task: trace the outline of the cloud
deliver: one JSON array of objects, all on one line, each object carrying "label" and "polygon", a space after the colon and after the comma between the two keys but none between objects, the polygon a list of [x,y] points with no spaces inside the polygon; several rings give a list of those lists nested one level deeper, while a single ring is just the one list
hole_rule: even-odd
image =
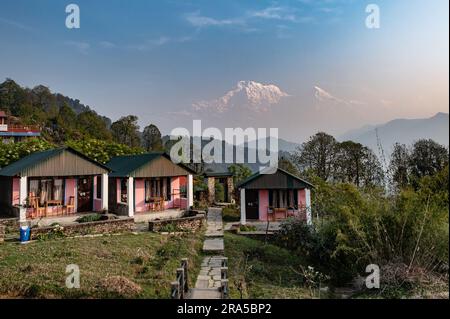
[{"label": "cloud", "polygon": [[108,49],[116,48],[116,45],[114,43],[107,41],[102,41],[98,44],[103,48]]},{"label": "cloud", "polygon": [[173,111],[167,112],[168,115],[181,116],[185,117],[187,116],[191,116],[192,114],[191,112],[184,110],[180,110],[182,111]]},{"label": "cloud", "polygon": [[91,48],[90,44],[86,42],[72,41],[66,41],[65,44],[66,45],[73,48],[83,55],[87,55],[90,48]]},{"label": "cloud", "polygon": [[25,31],[30,32],[34,32],[35,30],[35,29],[24,24],[14,21],[0,17],[0,23],[3,24]]},{"label": "cloud", "polygon": [[153,39],[147,40],[141,43],[133,45],[128,46],[128,48],[140,51],[146,51],[172,43],[184,43],[192,40],[194,38],[191,36],[175,37],[161,36],[160,37]]},{"label": "cloud", "polygon": [[256,11],[250,13],[250,16],[255,18],[270,19],[281,20],[294,22],[298,19],[297,18],[295,14],[295,9],[287,7],[275,7],[271,6],[273,7],[268,7],[262,10]]},{"label": "cloud", "polygon": [[218,19],[210,17],[200,15],[200,13],[198,12],[192,12],[194,13],[190,13],[185,16],[186,20],[193,26],[200,28],[204,27],[213,26],[221,27],[222,26],[243,25],[244,21],[241,19]]}]

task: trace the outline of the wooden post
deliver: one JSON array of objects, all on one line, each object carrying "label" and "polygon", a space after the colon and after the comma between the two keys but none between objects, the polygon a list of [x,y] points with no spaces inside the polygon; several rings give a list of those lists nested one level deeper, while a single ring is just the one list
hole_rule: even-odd
[{"label": "wooden post", "polygon": [[[184,292],[185,294],[184,285],[184,268],[177,268],[176,272],[177,280],[179,283],[179,289],[180,299],[184,299]],[[181,288],[180,286],[181,284]]]},{"label": "wooden post", "polygon": [[228,267],[228,257],[222,257],[222,267]]},{"label": "wooden post", "polygon": [[221,297],[222,299],[226,299],[228,296],[228,279],[222,279],[221,282]]},{"label": "wooden post", "polygon": [[175,282],[171,282],[171,298],[174,299],[180,299],[180,291],[179,282],[177,281],[173,281]]},{"label": "wooden post", "polygon": [[182,258],[182,260],[181,264],[184,270],[184,291],[187,292],[188,292],[189,288],[188,278],[189,280],[188,273],[188,258]]},{"label": "wooden post", "polygon": [[228,267],[222,267],[220,268],[221,272],[221,279],[227,279],[227,275]]}]

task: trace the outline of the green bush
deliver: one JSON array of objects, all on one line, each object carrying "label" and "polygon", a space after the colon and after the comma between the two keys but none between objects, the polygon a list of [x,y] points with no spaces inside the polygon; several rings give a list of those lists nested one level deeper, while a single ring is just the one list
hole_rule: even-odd
[{"label": "green bush", "polygon": [[240,210],[234,205],[229,205],[231,206],[224,207],[222,211],[223,219],[224,222],[229,222],[240,221]]},{"label": "green bush", "polygon": [[225,191],[224,187],[221,183],[217,182],[216,181],[215,188],[215,201],[221,203],[225,201]]},{"label": "green bush", "polygon": [[243,232],[246,232],[255,231],[258,229],[255,226],[251,225],[240,225],[240,226],[239,230]]},{"label": "green bush", "polygon": [[434,176],[422,178],[418,190],[405,189],[397,194],[385,195],[380,189],[359,189],[350,184],[319,185],[316,190],[316,196],[322,206],[314,206],[321,217],[313,229],[298,219],[290,219],[283,223],[276,239],[277,244],[309,258],[312,264],[328,274],[336,285],[347,283],[358,274],[364,275],[366,266],[373,263],[381,266],[389,264],[404,264],[430,271],[440,270],[445,272],[448,268],[449,225],[448,220],[448,169]]},{"label": "green bush", "polygon": [[99,221],[103,219],[103,216],[100,214],[91,214],[80,217],[76,221],[79,223],[85,223]]}]

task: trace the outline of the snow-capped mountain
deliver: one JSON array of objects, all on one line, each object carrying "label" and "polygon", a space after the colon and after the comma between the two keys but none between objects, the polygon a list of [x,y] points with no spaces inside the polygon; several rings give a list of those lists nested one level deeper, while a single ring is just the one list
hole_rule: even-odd
[{"label": "snow-capped mountain", "polygon": [[319,101],[329,101],[342,102],[342,100],[332,95],[332,94],[317,86],[314,86],[314,94],[315,98]]},{"label": "snow-capped mountain", "polygon": [[271,84],[264,84],[253,81],[239,81],[233,89],[229,91],[223,96],[217,99],[206,101],[200,101],[193,104],[193,110],[198,111],[209,110],[221,113],[225,112],[236,107],[242,109],[246,109],[257,112],[263,112],[268,110],[270,106],[279,103],[282,98],[290,96],[281,90],[278,86]]}]

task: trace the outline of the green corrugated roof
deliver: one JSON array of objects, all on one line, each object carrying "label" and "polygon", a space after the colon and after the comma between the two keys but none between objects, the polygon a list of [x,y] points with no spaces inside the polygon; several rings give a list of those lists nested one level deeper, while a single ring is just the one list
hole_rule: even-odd
[{"label": "green corrugated roof", "polygon": [[[241,188],[243,187],[250,182],[265,174],[261,174],[258,170],[258,172],[252,175],[246,179],[240,182],[237,186],[237,188]],[[280,168],[277,168],[277,172],[279,171],[283,173],[308,185],[314,188],[314,185],[307,181],[284,170]]]},{"label": "green corrugated roof", "polygon": [[[106,165],[112,172],[108,176],[115,177],[127,177],[131,175],[135,171],[144,165],[149,163],[154,160],[162,156],[166,158],[172,162],[169,155],[163,152],[154,152],[150,153],[134,155],[129,155],[113,157]],[[195,174],[195,171],[183,164],[175,164],[173,165],[178,165],[190,173]]]},{"label": "green corrugated roof", "polygon": [[42,161],[46,160],[59,154],[66,150],[75,154],[107,170],[109,170],[107,167],[93,160],[81,153],[69,147],[60,147],[62,148],[49,149],[49,150],[33,153],[11,164],[0,169],[0,176],[20,176],[23,171],[37,164]]},{"label": "green corrugated roof", "polygon": [[234,175],[230,172],[214,172],[208,171],[204,173],[205,176],[210,177],[230,177]]},{"label": "green corrugated roof", "polygon": [[160,157],[165,155],[161,152],[150,153],[137,155],[130,155],[114,157],[105,165],[110,168],[112,172],[110,174],[111,177],[124,177],[128,176],[133,172],[144,165]]},{"label": "green corrugated roof", "polygon": [[33,166],[42,161],[52,157],[61,153],[65,148],[55,148],[57,149],[52,149],[40,152],[33,153],[7,166],[3,167],[0,171],[0,176],[15,176],[20,175],[21,172],[28,168]]}]

